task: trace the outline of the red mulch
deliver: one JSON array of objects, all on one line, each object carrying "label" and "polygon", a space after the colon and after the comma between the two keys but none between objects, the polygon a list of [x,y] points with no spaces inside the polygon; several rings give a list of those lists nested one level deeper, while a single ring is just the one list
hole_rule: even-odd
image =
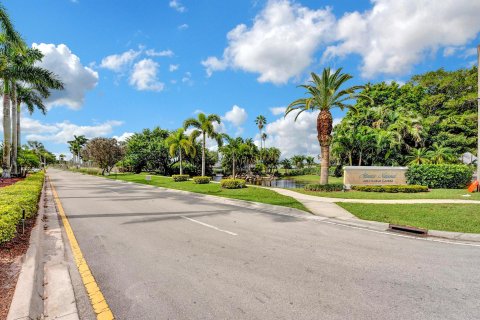
[{"label": "red mulch", "polygon": [[0,245],[0,320],[6,320],[8,312],[13,296],[19,273],[20,273],[22,263],[21,259],[28,249],[31,230],[35,226],[36,217],[26,220],[25,225],[25,232],[23,235],[21,223],[17,229],[17,236],[9,242]]},{"label": "red mulch", "polygon": [[25,178],[0,178],[0,188],[8,186],[13,184],[24,179]]}]

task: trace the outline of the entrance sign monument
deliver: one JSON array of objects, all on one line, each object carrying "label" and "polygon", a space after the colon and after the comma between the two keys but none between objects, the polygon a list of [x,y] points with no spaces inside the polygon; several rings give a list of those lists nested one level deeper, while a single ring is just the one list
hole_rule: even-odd
[{"label": "entrance sign monument", "polygon": [[375,166],[346,166],[344,169],[344,184],[348,190],[353,185],[407,185],[406,176],[407,167],[397,167]]}]

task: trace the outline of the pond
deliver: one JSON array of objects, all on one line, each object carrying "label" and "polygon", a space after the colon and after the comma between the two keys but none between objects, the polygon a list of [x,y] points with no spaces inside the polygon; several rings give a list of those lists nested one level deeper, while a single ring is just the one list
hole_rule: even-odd
[{"label": "pond", "polygon": [[[274,180],[260,179],[262,180],[257,180],[256,183],[247,183],[249,184],[269,187],[286,188],[302,188],[306,185],[310,183],[311,182],[291,179],[272,179]],[[224,177],[220,175],[219,175],[213,177],[213,181],[219,181]]]}]

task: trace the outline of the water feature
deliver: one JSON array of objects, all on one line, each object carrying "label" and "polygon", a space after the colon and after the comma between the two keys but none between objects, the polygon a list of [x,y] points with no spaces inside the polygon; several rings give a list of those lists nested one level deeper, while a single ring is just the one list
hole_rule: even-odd
[{"label": "water feature", "polygon": [[[268,187],[287,188],[302,188],[306,185],[310,183],[311,182],[306,181],[302,181],[291,179],[259,179],[252,183],[248,183],[246,184],[264,186]],[[213,176],[213,181],[219,181],[224,177],[221,175],[215,175],[217,176]]]}]

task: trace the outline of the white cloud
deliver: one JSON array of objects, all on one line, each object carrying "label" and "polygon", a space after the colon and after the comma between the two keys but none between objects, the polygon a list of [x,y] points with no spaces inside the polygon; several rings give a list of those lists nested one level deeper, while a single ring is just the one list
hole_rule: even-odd
[{"label": "white cloud", "polygon": [[72,140],[74,135],[85,135],[88,139],[99,136],[108,136],[112,132],[114,127],[122,125],[121,121],[112,120],[94,125],[78,125],[67,121],[51,124],[44,124],[37,120],[29,118],[22,118],[22,133],[26,133],[26,140],[38,140],[44,142],[49,141],[60,144],[65,143],[69,140]]},{"label": "white cloud", "polygon": [[271,82],[277,84],[286,83],[290,78],[299,76],[312,62],[315,51],[321,44],[330,39],[330,31],[333,27],[335,19],[329,8],[322,10],[312,10],[287,0],[270,0],[264,9],[255,17],[253,25],[249,28],[244,24],[240,24],[227,34],[228,46],[224,51],[222,59],[210,57],[201,62],[206,68],[208,76],[214,71],[223,70],[228,67],[260,74],[258,82]]},{"label": "white cloud", "polygon": [[178,0],[172,0],[169,2],[169,6],[177,11],[182,13],[186,11],[186,10],[185,6],[181,4],[182,3]]},{"label": "white cloud", "polygon": [[170,72],[174,72],[174,71],[178,70],[179,66],[179,64],[170,64],[169,66],[169,70]]},{"label": "white cloud", "polygon": [[185,30],[189,28],[189,25],[185,23],[178,26],[179,31],[180,30]]},{"label": "white cloud", "polygon": [[193,85],[193,80],[191,79],[192,75],[190,72],[186,72],[181,80],[183,84],[184,83],[189,84],[189,85]]},{"label": "white cloud", "polygon": [[274,107],[270,108],[270,110],[273,115],[280,115],[285,113],[286,109],[286,107]]},{"label": "white cloud", "polygon": [[[284,117],[279,118],[272,122],[267,124],[264,131],[267,133],[266,147],[275,147],[279,148],[282,154],[282,158],[289,158],[297,154],[309,155],[316,157],[320,154],[320,148],[317,138],[316,119],[317,121],[318,112],[304,112],[298,117],[297,121],[294,121],[296,115],[295,113],[291,113]],[[333,118],[333,125],[339,124],[342,118]],[[255,138],[258,146],[260,143],[260,137],[258,133]]]},{"label": "white cloud", "polygon": [[124,66],[131,64],[141,53],[141,51],[136,51],[131,49],[121,54],[116,54],[110,55],[102,59],[100,66],[100,67],[112,70],[113,71],[118,72],[122,70]]},{"label": "white cloud", "polygon": [[117,141],[122,142],[126,141],[127,139],[133,135],[135,134],[131,132],[124,132],[122,135],[118,136],[113,136]]},{"label": "white cloud", "polygon": [[55,73],[64,84],[64,90],[53,90],[51,96],[46,100],[48,107],[59,106],[66,106],[73,109],[77,109],[81,108],[84,102],[87,91],[91,90],[97,85],[99,76],[97,72],[88,67],[83,66],[80,61],[79,57],[72,53],[70,49],[64,44],[57,45],[41,43],[39,44],[33,43],[32,47],[40,50],[44,55],[43,61],[36,64]]},{"label": "white cloud", "polygon": [[159,65],[158,63],[150,59],[144,59],[136,63],[135,63],[130,79],[130,84],[137,89],[142,91],[146,90],[153,91],[162,91],[164,88],[164,84],[158,80],[157,76]]},{"label": "white cloud", "polygon": [[171,57],[175,54],[174,53],[172,50],[168,50],[156,51],[153,49],[149,49],[145,51],[145,53],[147,56],[156,57]]},{"label": "white cloud", "polygon": [[223,119],[233,124],[234,126],[239,127],[244,124],[248,116],[248,115],[245,109],[240,107],[236,105],[234,105],[231,110],[230,110],[224,114]]},{"label": "white cloud", "polygon": [[[480,30],[480,20],[477,15],[480,10],[480,1],[464,0],[403,0],[399,1],[383,0],[372,0],[373,8],[362,13],[354,12],[344,15],[338,22],[336,30],[336,39],[340,44],[328,47],[324,55],[325,59],[336,56],[342,57],[348,54],[355,53],[360,55],[363,60],[361,69],[363,77],[372,77],[378,74],[400,75],[409,72],[412,67],[437,51],[440,47],[456,47],[461,46],[474,39]],[[452,49],[446,49],[446,55],[452,53]]]}]

